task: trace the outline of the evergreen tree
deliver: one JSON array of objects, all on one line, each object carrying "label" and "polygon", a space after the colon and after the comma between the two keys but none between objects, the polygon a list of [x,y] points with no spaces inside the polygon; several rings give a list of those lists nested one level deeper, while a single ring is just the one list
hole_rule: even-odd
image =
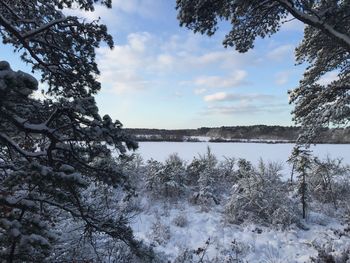
[{"label": "evergreen tree", "polygon": [[193,199],[195,203],[201,204],[204,208],[208,208],[211,204],[217,204],[220,202],[216,196],[217,181],[219,176],[219,173],[217,167],[218,160],[215,156],[211,151],[208,146],[206,155],[200,156],[199,160],[201,164],[200,166],[201,168],[199,172],[198,181],[198,192],[195,194]]},{"label": "evergreen tree", "polygon": [[[107,199],[102,198],[103,191],[92,191],[92,189],[113,189],[120,194],[113,194],[115,204],[126,201],[133,194],[126,178],[112,155],[112,149],[116,150],[117,155],[124,155],[127,149],[135,149],[137,146],[122,129],[122,124],[118,121],[113,121],[108,115],[100,116],[93,96],[100,88],[100,83],[95,79],[99,73],[95,60],[95,50],[103,40],[112,48],[113,42],[105,27],[96,21],[89,23],[74,16],[66,16],[62,10],[66,8],[77,8],[93,12],[95,3],[99,2],[107,7],[111,7],[111,0],[96,1],[66,0],[44,1],[40,0],[18,1],[0,0],[0,35],[5,43],[13,46],[16,52],[20,52],[22,60],[31,65],[33,70],[41,73],[41,80],[48,84],[47,93],[51,99],[38,100],[33,95],[38,89],[38,83],[31,75],[18,71],[13,71],[7,62],[0,62],[0,236],[0,258],[8,262],[35,262],[56,261],[57,244],[62,241],[62,234],[58,233],[56,228],[62,220],[72,220],[80,226],[78,236],[92,237],[98,235],[105,235],[114,240],[120,240],[129,246],[134,253],[141,253],[141,245],[134,238],[126,217],[117,205],[109,210]],[[64,260],[75,261],[73,257]]]},{"label": "evergreen tree", "polygon": [[310,171],[312,163],[311,160],[311,155],[309,150],[301,148],[302,147],[298,146],[294,149],[292,157],[289,159],[293,162],[295,171],[298,173],[297,188],[302,208],[302,216],[305,220],[307,211],[310,196],[308,182],[308,178],[310,175]]},{"label": "evergreen tree", "polygon": [[155,197],[162,196],[166,198],[173,198],[178,197],[184,192],[185,188],[186,172],[184,164],[177,154],[172,154],[167,159],[164,164],[157,161],[152,160],[148,162],[148,169],[146,183],[146,188],[148,188]]}]

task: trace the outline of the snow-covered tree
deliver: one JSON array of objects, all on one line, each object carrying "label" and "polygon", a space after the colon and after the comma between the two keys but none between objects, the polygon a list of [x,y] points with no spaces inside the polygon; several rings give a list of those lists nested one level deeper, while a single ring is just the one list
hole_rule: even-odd
[{"label": "snow-covered tree", "polygon": [[350,195],[349,191],[350,185],[350,180],[348,177],[349,171],[349,167],[342,164],[341,159],[332,159],[328,156],[326,159],[322,160],[318,158],[314,158],[312,162],[312,167],[311,174],[308,179],[308,182],[310,186],[310,192],[313,198],[323,203],[332,203],[336,209],[339,205],[339,203],[347,203]]},{"label": "snow-covered tree", "polygon": [[238,173],[242,175],[235,185],[233,186],[231,196],[226,205],[226,214],[228,217],[228,221],[236,223],[251,222],[276,225],[285,227],[293,223],[298,223],[298,216],[296,211],[296,207],[293,201],[289,198],[286,184],[280,179],[281,175],[281,166],[275,163],[271,163],[265,164],[261,159],[258,166],[259,167],[254,167],[248,162],[240,159]]},{"label": "snow-covered tree", "polygon": [[[41,80],[47,84],[49,99],[40,100],[35,98],[34,94],[38,89],[38,82],[31,75],[18,71],[13,71],[7,62],[0,62],[0,232],[0,258],[8,262],[36,262],[55,261],[56,251],[58,242],[62,242],[62,234],[58,233],[56,228],[62,220],[70,220],[79,226],[79,236],[92,237],[98,235],[104,235],[127,244],[134,253],[140,253],[141,245],[134,238],[126,216],[119,209],[119,203],[126,202],[132,193],[127,178],[112,155],[112,149],[116,150],[116,155],[123,155],[127,149],[135,149],[137,145],[123,132],[120,121],[113,121],[108,115],[100,116],[93,95],[100,89],[100,83],[95,79],[99,73],[95,60],[95,49],[103,41],[112,48],[113,42],[105,27],[96,21],[90,23],[73,16],[65,16],[63,9],[72,8],[93,11],[97,1],[109,8],[111,0],[94,1],[76,0],[66,0],[44,1],[40,0],[18,1],[0,0],[0,35],[4,43],[12,45],[24,61],[31,65],[33,70],[41,73]],[[121,194],[113,194],[113,207],[108,209],[109,198],[102,198],[103,191],[91,191],[91,189],[103,189],[113,189]],[[61,231],[71,231],[68,227]]]},{"label": "snow-covered tree", "polygon": [[[293,19],[297,19],[305,24],[304,37],[302,42],[296,50],[296,58],[298,63],[306,62],[308,66],[298,87],[290,92],[290,102],[295,104],[294,115],[294,121],[304,127],[304,132],[298,141],[305,143],[317,140],[315,136],[320,127],[330,125],[347,125],[349,118],[350,61],[350,2],[342,0],[324,0],[320,1],[308,0],[303,1],[295,0],[237,0],[233,1],[227,0],[220,1],[202,0],[177,0],[178,17],[181,26],[185,26],[193,31],[211,36],[216,32],[219,26],[219,21],[223,20],[231,23],[231,30],[227,33],[223,42],[225,47],[234,47],[240,52],[245,52],[254,47],[254,43],[257,37],[265,38],[277,32],[283,24]],[[318,81],[328,73],[337,75],[329,84]]]},{"label": "snow-covered tree", "polygon": [[21,55],[22,60],[33,66],[33,70],[41,72],[41,80],[46,82],[49,86],[49,93],[56,96],[60,95],[71,98],[84,96],[88,94],[96,93],[100,88],[100,83],[95,79],[99,72],[95,59],[95,48],[99,47],[103,40],[109,47],[113,47],[113,41],[111,36],[107,32],[106,26],[97,22],[99,21],[88,22],[75,16],[66,16],[63,11],[69,9],[79,9],[87,11],[94,11],[95,4],[100,4],[110,9],[112,0],[96,0],[92,1],[80,0],[56,0],[52,1],[38,0],[22,0],[18,1],[4,0],[0,0],[0,34],[4,43],[12,45],[16,51]]},{"label": "snow-covered tree", "polygon": [[219,200],[216,195],[217,181],[219,177],[219,172],[217,167],[218,161],[214,154],[213,155],[211,151],[208,146],[206,154],[200,156],[199,160],[201,169],[199,170],[198,181],[198,192],[195,193],[192,198],[192,201],[199,204],[203,206],[203,208],[207,208],[214,204],[218,204]]},{"label": "snow-covered tree", "polygon": [[113,159],[109,147],[115,147],[122,155],[127,147],[131,148],[136,147],[121,130],[121,125],[118,121],[114,123],[108,116],[100,117],[93,97],[78,98],[70,100],[61,98],[56,101],[40,101],[29,97],[37,87],[37,81],[28,74],[12,71],[7,62],[0,62],[0,92],[1,96],[0,133],[0,163],[1,167],[0,186],[0,202],[1,208],[0,231],[1,253],[3,258],[7,258],[9,262],[16,260],[28,260],[32,258],[39,260],[45,258],[55,238],[49,230],[52,224],[57,224],[57,210],[61,210],[77,220],[81,221],[90,231],[104,233],[114,238],[123,240],[132,246],[136,246],[131,229],[126,225],[126,221],[114,216],[103,213],[101,209],[85,201],[83,191],[91,185],[104,185],[129,188],[126,179]]},{"label": "snow-covered tree", "polygon": [[177,154],[172,154],[167,159],[164,164],[157,161],[152,160],[148,162],[148,170],[146,174],[146,188],[149,189],[154,196],[157,197],[161,196],[167,198],[174,198],[179,196],[184,193],[185,188],[186,172],[185,168],[184,163]]},{"label": "snow-covered tree", "polygon": [[310,191],[308,181],[309,176],[310,178],[312,164],[311,155],[310,151],[301,147],[302,146],[298,146],[294,148],[291,158],[290,156],[290,162],[292,162],[294,168],[297,173],[297,189],[301,204],[302,208],[302,215],[305,220],[310,198]]}]

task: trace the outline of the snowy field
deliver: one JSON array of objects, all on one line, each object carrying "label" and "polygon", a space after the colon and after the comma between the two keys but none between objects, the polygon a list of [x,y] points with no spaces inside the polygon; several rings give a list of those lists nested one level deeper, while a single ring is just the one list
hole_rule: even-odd
[{"label": "snowy field", "polygon": [[[239,225],[228,223],[223,214],[224,202],[212,207],[206,211],[197,206],[190,203],[186,199],[175,202],[161,201],[155,201],[146,196],[140,196],[138,202],[141,208],[139,213],[133,218],[132,227],[137,238],[154,247],[155,251],[162,253],[172,262],[180,263],[209,262],[264,262],[268,263],[299,262],[324,262],[322,261],[312,261],[312,257],[317,258],[319,248],[338,258],[347,260],[344,251],[350,250],[350,238],[346,229],[348,225],[343,222],[343,210],[334,210],[325,205],[320,209],[313,209],[308,214],[307,219],[303,221],[304,229],[294,226],[284,230],[271,228],[267,226],[251,223]],[[171,153],[178,153],[179,157],[189,162],[196,156],[205,154],[209,145],[213,154],[220,160],[224,160],[224,157],[245,158],[256,165],[261,157],[265,161],[276,161],[284,163],[285,167],[284,171],[286,176],[289,169],[286,163],[294,144],[233,143],[185,142],[140,142],[138,152],[145,160],[154,159],[163,163]],[[329,157],[334,158],[343,158],[344,164],[350,164],[350,145],[331,145],[323,144],[312,147],[314,154],[321,158]],[[204,256],[200,262],[203,253],[198,255],[194,252],[204,248]],[[183,224],[176,223],[180,215]],[[182,259],[179,255],[185,255]]]},{"label": "snowy field", "polygon": [[[196,156],[200,154],[205,154],[209,145],[212,152],[217,158],[222,160],[226,157],[244,158],[250,161],[255,165],[261,157],[265,161],[273,161],[286,162],[293,148],[294,144],[285,143],[279,144],[251,143],[221,143],[199,142],[140,142],[138,151],[145,161],[152,158],[159,161],[164,161],[171,153],[177,153],[183,160],[190,161]],[[346,164],[350,164],[350,144],[319,144],[311,148],[316,156],[323,158],[328,155],[332,158],[342,158]]]}]

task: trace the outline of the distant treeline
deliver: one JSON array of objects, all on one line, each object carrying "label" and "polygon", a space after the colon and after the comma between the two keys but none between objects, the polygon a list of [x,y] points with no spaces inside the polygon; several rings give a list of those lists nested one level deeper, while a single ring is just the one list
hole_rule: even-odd
[{"label": "distant treeline", "polygon": [[[209,137],[211,142],[267,142],[272,143],[295,142],[297,139],[300,131],[300,127],[290,126],[279,126],[257,125],[252,126],[225,126],[208,128],[210,127],[203,127],[196,129],[179,129],[175,130],[159,129],[152,129],[140,128],[126,129],[127,132],[135,136],[138,141],[173,141],[177,142],[188,141],[201,141],[201,138],[196,137]],[[336,128],[332,129],[324,128],[318,132],[319,134],[315,143],[350,143],[350,128]]]}]

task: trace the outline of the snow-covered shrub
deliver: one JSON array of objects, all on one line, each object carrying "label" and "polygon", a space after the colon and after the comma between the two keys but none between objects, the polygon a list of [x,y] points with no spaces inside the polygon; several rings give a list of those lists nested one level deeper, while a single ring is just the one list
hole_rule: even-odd
[{"label": "snow-covered shrub", "polygon": [[201,158],[194,157],[191,163],[187,166],[186,170],[187,174],[187,182],[186,180],[187,185],[192,186],[198,186],[198,181],[200,174],[205,168],[205,164],[202,160]]},{"label": "snow-covered shrub", "polygon": [[185,186],[184,182],[186,178],[186,172],[184,162],[175,154],[168,157],[164,164],[153,160],[150,160],[148,163],[146,176],[146,188],[149,189],[154,197],[178,198],[185,190]]},{"label": "snow-covered shrub", "polygon": [[230,244],[230,249],[226,249],[221,251],[221,255],[222,261],[220,262],[229,263],[244,263],[243,258],[249,251],[249,247],[245,243],[238,241],[235,238]]},{"label": "snow-covered shrub", "polygon": [[145,188],[152,193],[155,194],[157,193],[158,189],[160,186],[160,179],[162,175],[164,168],[162,163],[158,161],[151,159],[147,161],[145,181]]},{"label": "snow-covered shrub", "polygon": [[188,225],[188,219],[186,215],[187,214],[182,213],[180,214],[179,214],[173,219],[173,223],[177,226],[180,227],[184,227]]},{"label": "snow-covered shrub", "polygon": [[226,182],[234,183],[237,179],[235,168],[236,160],[235,158],[229,158],[225,157],[224,160],[219,163],[218,168],[220,172],[220,177],[225,184],[226,184]]},{"label": "snow-covered shrub", "polygon": [[[58,224],[52,226],[52,230],[56,235],[56,244],[49,258],[49,262],[110,262],[105,258],[114,258],[117,253],[124,253],[125,247],[122,252],[118,252],[120,245],[126,243],[103,235],[100,232],[94,233],[90,227],[86,227],[83,223],[70,217],[68,213],[61,213],[56,215],[59,219]],[[82,198],[91,210],[95,210],[102,214],[112,214],[115,221],[122,225],[126,225],[123,229],[119,227],[119,231],[132,234],[132,230],[128,225],[130,218],[134,216],[135,212],[131,210],[128,204],[131,198],[119,188],[111,188],[101,184],[91,184],[90,187],[81,193]],[[128,247],[129,257],[135,258],[135,251]],[[113,221],[107,221],[105,227],[113,223]]]},{"label": "snow-covered shrub", "polygon": [[217,167],[218,162],[216,157],[211,152],[210,148],[208,146],[207,153],[199,158],[201,170],[200,169],[198,180],[198,191],[193,194],[190,201],[196,204],[200,204],[203,209],[207,209],[214,205],[219,204],[219,199],[216,191],[218,176],[219,178],[219,171]]},{"label": "snow-covered shrub", "polygon": [[117,159],[119,166],[123,174],[127,175],[129,184],[134,188],[141,188],[144,183],[144,174],[146,173],[145,168],[142,157],[138,154],[133,154],[129,155],[125,155],[121,158]]},{"label": "snow-covered shrub", "polygon": [[311,174],[308,179],[310,187],[310,191],[313,198],[320,202],[325,203],[333,203],[334,207],[337,208],[339,202],[343,201],[343,202],[347,203],[349,199],[350,191],[350,183],[349,176],[350,172],[349,167],[342,165],[341,160],[337,159],[331,159],[328,157],[323,161],[316,158],[313,161]]},{"label": "snow-covered shrub", "polygon": [[236,173],[236,177],[239,179],[246,178],[244,177],[248,177],[252,174],[253,168],[252,163],[246,160],[247,159],[240,158],[238,161],[237,166],[238,164],[238,169]]},{"label": "snow-covered shrub", "polygon": [[179,252],[177,257],[175,259],[173,263],[196,263],[199,261],[197,260],[195,261],[194,255],[193,251],[187,248]]},{"label": "snow-covered shrub", "polygon": [[289,257],[287,257],[281,253],[281,249],[270,245],[271,244],[268,244],[264,247],[263,252],[261,258],[261,262],[268,263],[290,263],[292,262]]},{"label": "snow-covered shrub", "polygon": [[328,245],[329,246],[317,247],[316,247],[318,254],[316,257],[312,257],[310,258],[311,262],[316,263],[346,263],[350,262],[350,248],[346,249],[342,251],[335,251],[332,247]]},{"label": "snow-covered shrub", "polygon": [[157,217],[151,228],[152,232],[152,239],[160,245],[164,245],[165,244],[170,240],[171,236],[170,230],[170,226],[166,225],[163,223],[161,221],[159,217]]},{"label": "snow-covered shrub", "polygon": [[281,181],[280,176],[281,167],[273,163],[264,164],[261,159],[257,168],[255,168],[248,162],[242,160],[238,162],[239,168],[240,178],[233,187],[231,196],[226,206],[226,212],[229,222],[235,223],[252,222],[276,225],[283,227],[298,222],[297,209],[295,203],[289,198],[287,190],[287,185]]}]

